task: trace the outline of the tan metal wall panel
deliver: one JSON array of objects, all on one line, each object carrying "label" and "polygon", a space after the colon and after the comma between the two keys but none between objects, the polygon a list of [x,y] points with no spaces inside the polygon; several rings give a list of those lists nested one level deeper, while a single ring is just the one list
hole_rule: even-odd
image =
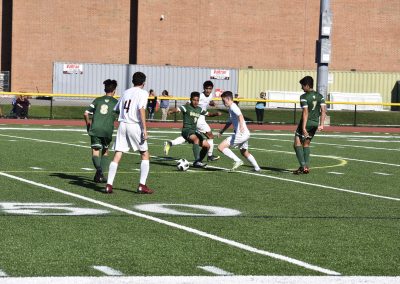
[{"label": "tan metal wall panel", "polygon": [[[261,91],[301,91],[299,80],[307,75],[313,76],[316,86],[316,71],[304,70],[273,70],[251,69],[239,69],[238,91],[240,98],[249,98],[256,99]],[[328,86],[328,92],[374,93],[381,93],[384,103],[391,103],[391,93],[397,81],[400,81],[400,73],[374,72],[329,71],[332,82]]]}]

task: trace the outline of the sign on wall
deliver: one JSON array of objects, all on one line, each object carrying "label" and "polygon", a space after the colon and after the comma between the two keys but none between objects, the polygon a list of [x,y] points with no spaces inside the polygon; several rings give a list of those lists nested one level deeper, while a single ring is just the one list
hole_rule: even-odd
[{"label": "sign on wall", "polygon": [[229,80],[230,78],[229,70],[217,69],[212,69],[211,72],[210,79],[225,80]]},{"label": "sign on wall", "polygon": [[63,74],[83,74],[83,65],[81,64],[77,64],[69,63],[67,64],[63,64]]}]

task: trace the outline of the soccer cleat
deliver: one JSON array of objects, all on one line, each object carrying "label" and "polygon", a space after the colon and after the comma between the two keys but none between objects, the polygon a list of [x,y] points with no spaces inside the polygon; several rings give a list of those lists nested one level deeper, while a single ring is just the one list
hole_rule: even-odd
[{"label": "soccer cleat", "polygon": [[302,174],[304,173],[303,168],[304,167],[299,167],[297,170],[293,171],[293,174],[297,175]]},{"label": "soccer cleat", "polygon": [[207,161],[215,161],[221,158],[219,157],[221,156],[217,156],[211,155],[207,157]]},{"label": "soccer cleat", "polygon": [[104,176],[102,170],[100,169],[101,170],[97,170],[95,175],[93,179],[95,181],[93,182],[99,183],[104,182],[105,178],[104,180]]},{"label": "soccer cleat", "polygon": [[140,184],[139,185],[136,192],[140,194],[152,194],[154,191],[146,186],[147,185]]},{"label": "soccer cleat", "polygon": [[167,155],[168,155],[171,145],[171,142],[167,141],[165,141],[164,144],[164,154]]},{"label": "soccer cleat", "polygon": [[245,163],[241,160],[237,161],[236,160],[233,164],[233,166],[230,170],[230,171],[234,171],[238,168],[244,164]]},{"label": "soccer cleat", "polygon": [[105,188],[105,193],[111,194],[113,191],[113,186],[109,184],[107,184]]},{"label": "soccer cleat", "polygon": [[304,167],[303,170],[303,174],[308,174],[309,172],[309,168],[308,167]]},{"label": "soccer cleat", "polygon": [[254,168],[253,171],[255,172],[259,172],[257,173],[261,172],[261,168],[259,166],[258,168]]},{"label": "soccer cleat", "polygon": [[204,163],[203,163],[200,161],[196,161],[193,163],[193,167],[198,168],[204,168],[208,165]]}]

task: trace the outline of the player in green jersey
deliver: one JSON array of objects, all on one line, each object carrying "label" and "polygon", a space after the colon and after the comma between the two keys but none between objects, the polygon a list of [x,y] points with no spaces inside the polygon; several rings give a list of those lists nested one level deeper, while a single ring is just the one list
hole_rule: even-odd
[{"label": "player in green jersey", "polygon": [[103,82],[105,86],[105,95],[97,98],[93,101],[84,113],[84,120],[85,120],[88,133],[91,139],[92,159],[93,164],[96,169],[96,173],[93,180],[98,183],[105,181],[103,172],[107,171],[109,163],[108,158],[109,153],[108,149],[111,142],[114,128],[114,123],[116,119],[116,113],[114,112],[114,108],[118,101],[114,97],[117,85],[117,81],[108,79]]},{"label": "player in green jersey", "polygon": [[173,108],[168,111],[168,114],[176,113],[177,112],[181,112],[183,117],[183,125],[181,135],[188,143],[193,144],[193,149],[194,159],[193,166],[201,168],[207,166],[202,161],[206,155],[210,147],[209,143],[204,138],[201,133],[197,129],[197,122],[200,116],[203,115],[211,117],[216,116],[220,116],[221,112],[211,113],[203,109],[199,106],[200,92],[192,92],[190,98],[190,104],[183,105],[178,108]]},{"label": "player in green jersey", "polygon": [[305,93],[300,96],[300,104],[302,108],[302,117],[295,133],[294,148],[300,167],[292,173],[297,174],[309,174],[310,156],[310,148],[309,148],[311,141],[317,130],[322,131],[324,127],[324,123],[326,115],[326,106],[324,97],[313,90],[313,78],[310,76],[306,76],[300,80],[301,88]]}]

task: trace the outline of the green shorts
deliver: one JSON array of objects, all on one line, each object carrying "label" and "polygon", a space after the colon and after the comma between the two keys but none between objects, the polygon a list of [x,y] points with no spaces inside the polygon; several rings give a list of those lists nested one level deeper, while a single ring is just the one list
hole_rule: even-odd
[{"label": "green shorts", "polygon": [[303,134],[302,126],[303,125],[299,124],[296,130],[295,135],[300,138],[301,141],[303,141],[306,139],[312,140],[315,134],[318,129],[318,126],[310,125],[306,125],[306,129],[309,135],[310,136],[306,137]]},{"label": "green shorts", "polygon": [[91,148],[94,149],[108,149],[111,143],[112,139],[112,137],[102,137],[90,136],[91,140]]},{"label": "green shorts", "polygon": [[194,134],[199,138],[200,144],[201,146],[201,144],[204,139],[203,135],[197,131],[190,129],[182,129],[181,135],[188,143],[193,144],[189,137]]}]

